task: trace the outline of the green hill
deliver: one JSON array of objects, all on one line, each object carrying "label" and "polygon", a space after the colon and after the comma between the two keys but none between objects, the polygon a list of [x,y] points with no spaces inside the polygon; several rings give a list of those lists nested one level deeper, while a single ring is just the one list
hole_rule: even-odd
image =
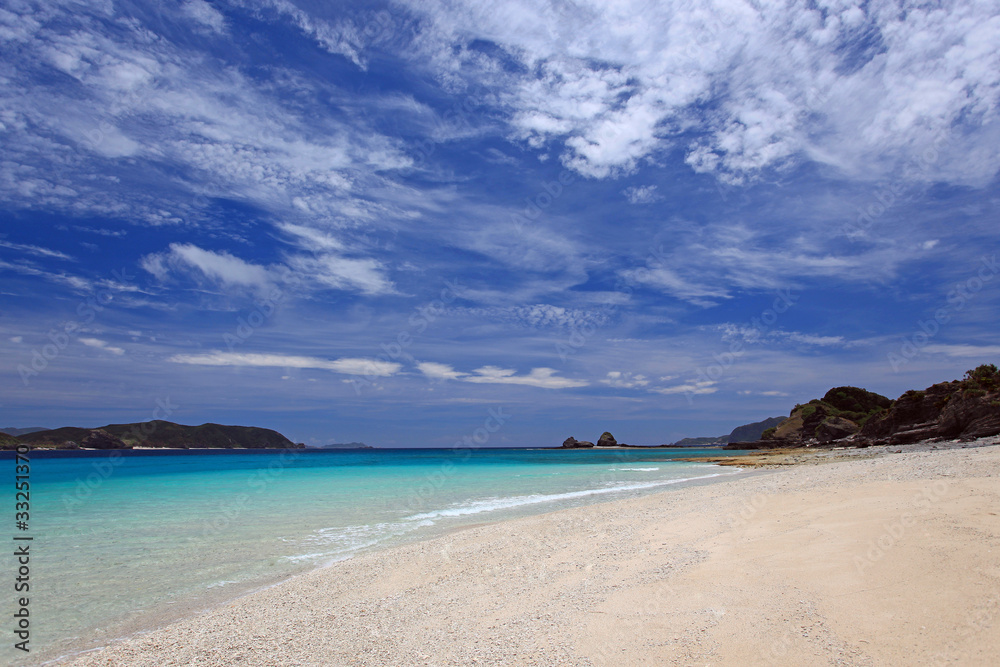
[{"label": "green hill", "polygon": [[278,432],[265,428],[242,426],[231,426],[209,423],[198,426],[187,426],[161,420],[127,424],[112,424],[95,429],[68,427],[36,432],[21,436],[18,440],[36,447],[61,448],[84,448],[107,449],[141,447],[162,448],[222,448],[226,449],[299,448],[303,445],[297,445]]}]

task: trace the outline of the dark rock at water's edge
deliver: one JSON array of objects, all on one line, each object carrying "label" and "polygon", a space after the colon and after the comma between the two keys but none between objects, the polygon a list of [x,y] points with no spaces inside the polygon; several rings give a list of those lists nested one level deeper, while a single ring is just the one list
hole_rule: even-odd
[{"label": "dark rock at water's edge", "polygon": [[600,437],[597,443],[597,447],[611,447],[618,446],[618,442],[610,432],[604,432]]},{"label": "dark rock at water's edge", "polygon": [[305,448],[302,443],[294,443],[278,432],[265,428],[241,426],[231,426],[209,423],[198,426],[187,426],[161,420],[127,424],[113,424],[94,429],[67,427],[30,433],[18,437],[12,446],[8,442],[0,441],[0,448],[12,450],[20,442],[35,448],[66,449],[127,449],[135,447],[193,449],[213,448],[232,449],[278,449]]},{"label": "dark rock at water's edge", "polygon": [[595,446],[594,443],[587,441],[578,441],[573,437],[569,437],[562,443],[562,448],[591,448]]},{"label": "dark rock at water's edge", "polygon": [[114,436],[102,429],[94,429],[80,442],[80,448],[95,449],[126,449],[130,447],[123,442],[120,438]]},{"label": "dark rock at water's edge", "polygon": [[1000,434],[1000,372],[994,364],[984,364],[966,373],[964,379],[935,384],[921,391],[909,390],[894,401],[877,394],[853,387],[839,387],[830,390],[824,397],[793,408],[789,417],[776,427],[764,432],[762,439],[754,442],[731,442],[725,449],[768,449],[780,447],[902,445],[933,439],[955,439],[968,440]]}]

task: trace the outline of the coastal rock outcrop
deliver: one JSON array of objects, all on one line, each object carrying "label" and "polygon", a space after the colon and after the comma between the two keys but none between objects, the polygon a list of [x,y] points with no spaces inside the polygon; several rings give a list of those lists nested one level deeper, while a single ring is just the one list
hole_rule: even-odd
[{"label": "coastal rock outcrop", "polygon": [[845,438],[858,432],[860,429],[859,425],[852,421],[838,416],[829,416],[818,425],[815,430],[815,435],[820,442],[829,442]]},{"label": "coastal rock outcrop", "polygon": [[562,448],[591,448],[595,446],[594,443],[587,441],[578,441],[573,437],[569,437],[562,443]]},{"label": "coastal rock outcrop", "polygon": [[905,445],[931,439],[972,439],[1000,434],[1000,372],[994,364],[985,364],[965,373],[964,379],[935,384],[923,390],[909,390],[893,401],[883,396],[854,387],[839,387],[832,389],[821,399],[815,399],[804,405],[797,405],[782,423],[764,432],[761,440],[753,442],[730,442],[726,449],[761,449],[818,445],[835,446]]},{"label": "coastal rock outcrop", "polygon": [[905,444],[931,438],[949,438],[972,439],[1000,434],[1000,372],[994,364],[987,364],[968,371],[962,380],[935,384],[922,391],[909,391],[900,396],[886,413],[864,425],[860,435],[876,443]]},{"label": "coastal rock outcrop", "polygon": [[619,444],[613,435],[609,432],[604,432],[600,437],[597,443],[597,447],[611,447],[618,446]]}]

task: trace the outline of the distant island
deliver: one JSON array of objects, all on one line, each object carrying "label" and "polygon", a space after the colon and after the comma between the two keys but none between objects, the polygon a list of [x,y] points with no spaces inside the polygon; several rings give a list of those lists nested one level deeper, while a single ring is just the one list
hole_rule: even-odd
[{"label": "distant island", "polygon": [[655,448],[701,448],[722,447],[731,441],[759,439],[766,430],[784,421],[785,417],[772,417],[764,420],[736,427],[730,434],[721,436],[690,437],[671,443],[652,446],[636,445],[630,445],[618,442],[610,432],[603,433],[596,444],[589,441],[579,441],[572,437],[566,439],[560,448],[571,449],[602,447]]},{"label": "distant island", "polygon": [[308,449],[373,449],[375,448],[362,442],[351,442],[349,443],[332,443],[324,445],[307,446]]},{"label": "distant island", "polygon": [[142,448],[165,449],[169,448],[184,449],[266,449],[300,449],[306,446],[301,443],[294,443],[283,435],[271,429],[243,426],[232,426],[208,423],[197,426],[186,426],[162,420],[155,420],[146,422],[122,424],[111,424],[97,428],[63,427],[55,429],[36,430],[16,436],[0,433],[0,449],[14,449],[20,444],[28,444],[35,448],[67,450],[84,449],[108,450]]}]

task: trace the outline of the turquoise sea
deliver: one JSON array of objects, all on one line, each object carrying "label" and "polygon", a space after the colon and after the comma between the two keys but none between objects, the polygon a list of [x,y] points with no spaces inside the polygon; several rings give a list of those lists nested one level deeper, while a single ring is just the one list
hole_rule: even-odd
[{"label": "turquoise sea", "polygon": [[[681,457],[718,454],[718,450],[703,450],[381,449],[357,450],[130,452],[32,453],[31,474],[31,661],[68,654],[194,612],[305,570],[345,559],[359,552],[430,537],[461,526],[652,493],[683,485],[705,483],[736,474],[734,469],[674,460]],[[7,642],[1,652],[13,664],[22,664],[24,657]],[[10,555],[5,570],[12,580],[16,567]],[[13,614],[12,592],[4,601]]]}]

